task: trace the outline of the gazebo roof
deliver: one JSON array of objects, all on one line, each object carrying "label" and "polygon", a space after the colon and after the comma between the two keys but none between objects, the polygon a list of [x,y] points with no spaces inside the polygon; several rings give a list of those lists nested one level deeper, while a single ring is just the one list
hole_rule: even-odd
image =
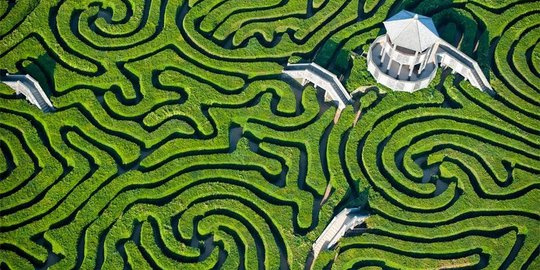
[{"label": "gazebo roof", "polygon": [[439,40],[439,35],[431,18],[413,13],[405,10],[401,11],[384,22],[387,33],[390,38],[391,42],[399,46],[415,51],[421,52],[433,45],[433,44]]}]

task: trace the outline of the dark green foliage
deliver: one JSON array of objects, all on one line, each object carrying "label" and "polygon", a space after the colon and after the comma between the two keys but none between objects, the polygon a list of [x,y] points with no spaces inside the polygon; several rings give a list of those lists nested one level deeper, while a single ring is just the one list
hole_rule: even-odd
[{"label": "dark green foliage", "polygon": [[367,69],[367,63],[366,58],[359,56],[355,56],[352,61],[352,68],[350,74],[347,79],[345,86],[349,92],[352,92],[360,87],[364,87],[373,86],[377,85],[377,83],[373,77]]}]

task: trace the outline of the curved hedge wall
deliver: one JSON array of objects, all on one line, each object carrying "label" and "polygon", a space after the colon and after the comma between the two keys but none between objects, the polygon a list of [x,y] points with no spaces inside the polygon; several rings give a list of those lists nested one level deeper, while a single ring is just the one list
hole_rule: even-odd
[{"label": "curved hedge wall", "polygon": [[[536,269],[540,268],[540,60],[538,1],[452,1],[250,0],[92,0],[70,1],[0,1],[0,71],[29,74],[39,81],[57,109],[52,113],[43,113],[0,83],[0,269],[95,269],[304,269],[308,262],[316,269],[352,269],[367,267],[398,269],[471,268]],[[404,8],[432,17],[443,37],[479,62],[497,95],[482,93],[447,70],[440,70],[431,87],[408,95],[378,87],[366,70],[362,53],[382,31],[382,21]],[[354,104],[343,111],[337,124],[333,122],[336,108],[324,102],[322,90],[309,85],[304,88],[280,73],[287,62],[317,62],[337,74],[351,93],[356,90]],[[362,206],[370,215],[365,228],[353,230],[334,249],[323,252],[311,263],[311,246],[337,212],[350,206]]]}]

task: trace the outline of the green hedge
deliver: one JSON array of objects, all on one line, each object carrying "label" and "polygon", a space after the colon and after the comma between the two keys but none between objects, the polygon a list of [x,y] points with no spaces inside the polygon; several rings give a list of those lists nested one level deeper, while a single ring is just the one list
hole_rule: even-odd
[{"label": "green hedge", "polygon": [[[44,267],[48,259],[60,258],[51,269],[91,268],[194,269],[279,268],[283,262],[291,269],[304,269],[313,244],[336,213],[345,207],[360,206],[370,214],[365,233],[341,239],[336,249],[322,252],[313,269],[376,266],[399,268],[457,267],[488,262],[487,268],[534,268],[537,263],[528,261],[538,250],[538,187],[539,155],[537,78],[532,68],[538,69],[536,2],[424,1],[244,1],[234,0],[148,1],[143,5],[133,0],[63,2],[26,0],[0,2],[0,70],[31,75],[40,82],[57,110],[45,114],[4,86],[0,86],[0,169],[1,175],[0,195],[0,268],[26,269]],[[382,22],[403,7],[432,17],[444,39],[460,36],[460,48],[477,60],[497,93],[494,97],[473,88],[467,81],[456,84],[455,77],[440,70],[429,88],[412,94],[394,92],[375,83],[366,69],[365,60],[360,56],[381,32]],[[335,106],[323,103],[322,90],[301,86],[281,74],[286,61],[316,61],[339,75],[346,74],[349,91],[365,85],[379,88],[359,95],[334,124]],[[439,168],[429,183],[420,183],[427,165]],[[205,239],[212,238],[215,247],[203,261]],[[516,243],[523,243],[516,256],[508,257]],[[352,125],[359,109],[361,113],[358,123]]]}]

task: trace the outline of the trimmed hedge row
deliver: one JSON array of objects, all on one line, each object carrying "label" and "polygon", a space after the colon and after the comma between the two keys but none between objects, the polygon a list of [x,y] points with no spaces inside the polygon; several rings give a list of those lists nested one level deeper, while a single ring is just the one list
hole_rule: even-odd
[{"label": "trimmed hedge row", "polygon": [[[341,19],[352,19],[355,15],[352,9],[348,9],[346,1],[340,1],[331,1],[322,9],[309,18],[305,19],[304,18],[292,17],[296,12],[305,12],[305,3],[299,2],[300,6],[293,10],[281,12],[275,9],[269,15],[275,16],[278,15],[280,19],[274,23],[262,22],[253,22],[238,29],[234,34],[232,41],[233,46],[238,46],[250,38],[256,33],[260,33],[269,44],[274,38],[278,34],[284,33],[290,30],[294,31],[293,37],[295,42],[302,43],[320,27],[335,16],[340,16]],[[260,11],[253,14],[260,20]],[[235,30],[236,28],[229,28],[227,29]],[[217,30],[225,28],[225,24],[224,26]],[[286,14],[290,12],[294,14]],[[237,20],[234,24],[238,24]]]},{"label": "trimmed hedge row", "polygon": [[[394,237],[389,237],[381,235],[368,233],[362,237],[347,239],[340,243],[340,253],[333,266],[333,269],[348,269],[358,267],[365,264],[367,265],[375,261],[387,267],[405,269],[429,269],[451,267],[470,267],[474,268],[481,267],[482,263],[481,260],[485,253],[495,256],[500,254],[507,255],[510,251],[515,239],[515,234],[509,233],[503,235],[499,238],[493,239],[489,237],[470,235],[454,240],[446,240],[441,242],[423,243],[399,240]],[[491,260],[492,266],[501,265],[506,256],[495,257]]]},{"label": "trimmed hedge row", "polygon": [[[525,51],[514,50],[510,58],[508,54],[512,48],[519,49],[520,47],[514,47],[516,39],[521,41],[517,44],[524,42],[525,44],[528,40],[522,40],[522,36],[528,32],[531,27],[538,27],[537,23],[540,18],[540,15],[531,15],[523,18],[505,30],[495,49],[495,64],[501,75],[503,80],[511,86],[516,91],[513,93],[518,94],[518,97],[533,105],[538,106],[540,103],[540,98],[538,98],[538,85],[532,85],[515,74],[521,70],[514,66],[510,60],[515,60],[514,55],[520,54],[524,56]],[[538,111],[530,111],[531,114],[538,116]],[[525,64],[524,72],[529,69]]]},{"label": "trimmed hedge row", "polygon": [[[304,269],[313,244],[334,215],[346,207],[359,207],[371,214],[361,235],[343,238],[335,250],[323,252],[314,263],[316,268],[351,268],[370,266],[398,268],[478,267],[525,268],[532,265],[540,239],[537,207],[540,139],[538,130],[535,61],[526,59],[536,55],[535,3],[477,3],[473,1],[289,1],[147,1],[142,5],[136,1],[87,1],[71,2],[32,1],[0,2],[0,69],[29,74],[38,79],[58,110],[45,114],[18,97],[7,87],[0,87],[0,176],[6,176],[0,188],[0,268],[39,268],[58,257],[51,269],[92,268],[194,269],[279,268]],[[323,103],[322,90],[308,86],[301,90],[290,78],[280,75],[284,62],[315,61],[346,77],[349,90],[375,85],[360,55],[351,60],[352,52],[360,54],[381,31],[381,22],[403,7],[433,17],[445,39],[461,38],[460,48],[477,60],[486,71],[495,63],[490,80],[498,96],[491,97],[440,71],[430,88],[409,95],[380,87],[354,97],[354,104],[342,111],[339,122],[333,123],[336,108]],[[359,109],[362,117],[352,125]]]},{"label": "trimmed hedge row", "polygon": [[[5,194],[12,191],[24,183],[24,181],[30,178],[33,173],[37,170],[31,156],[32,153],[27,153],[24,148],[25,145],[19,140],[17,135],[21,135],[4,128],[0,124],[0,143],[6,147],[8,152],[2,151],[0,165],[1,163],[2,185],[0,188],[0,194]],[[14,169],[8,171],[8,162],[10,162],[14,165]]]},{"label": "trimmed hedge row", "polygon": [[[223,196],[229,194],[237,199],[229,202],[235,204],[241,198],[248,200],[260,207],[266,208],[265,204],[258,203],[252,199],[247,199],[254,196],[252,192],[244,188],[237,187],[230,189],[234,187],[229,184],[217,182],[206,182],[205,178],[201,178],[195,185],[189,183],[192,176],[205,177],[197,171],[179,176],[181,178],[174,178],[168,181],[168,185],[161,185],[158,190],[141,188],[129,190],[113,200],[118,201],[121,205],[114,203],[108,205],[110,205],[107,209],[103,211],[99,218],[89,229],[86,233],[86,252],[97,250],[97,245],[99,245],[100,231],[109,231],[106,229],[110,226],[108,222],[113,222],[116,220],[114,212],[119,210],[121,214],[123,209],[133,209],[133,213],[141,217],[157,211],[167,215],[171,215],[175,212],[183,211],[182,208],[178,208],[178,203],[182,205],[188,205],[190,201],[198,201],[197,197],[206,200],[211,193],[211,196]],[[163,199],[157,200],[155,199],[171,197],[166,194],[176,194],[180,191],[178,199],[183,201],[183,203],[171,201],[172,205],[164,208],[160,207],[156,207],[155,211],[146,210],[142,211],[131,206],[138,201],[129,202],[124,198],[135,198],[131,193],[135,192],[141,195],[136,196],[140,199],[142,194],[140,193],[147,189],[145,201],[156,202],[163,201]],[[71,227],[82,226],[77,224],[85,220],[81,217],[74,221],[65,227],[47,233],[45,237],[53,237],[56,239],[61,239],[72,242],[74,240],[69,240],[70,236],[61,232],[69,229]],[[286,209],[281,209],[282,214],[278,216],[274,215],[267,217],[282,225],[274,227],[276,228],[285,228],[292,225],[285,225],[290,223],[290,218],[291,212],[282,212]],[[190,235],[193,230],[185,226],[181,219],[179,224],[180,234],[183,239],[190,239]],[[112,239],[118,237],[122,238],[122,236],[114,236],[120,233],[125,237],[130,235],[125,231],[120,228],[116,229],[114,225],[111,230],[106,235]],[[224,179],[235,179],[238,172],[230,170],[221,170],[218,175]],[[83,262],[83,266],[87,263],[91,264],[95,263],[95,255],[87,253]],[[234,207],[230,210],[234,211],[238,214],[242,208]],[[268,211],[258,210],[259,213],[278,213],[275,211]],[[126,216],[128,224],[132,224],[133,218],[129,218],[129,214]],[[278,235],[267,234],[267,239],[273,239]],[[249,220],[253,218],[252,214],[242,215]],[[258,227],[262,225],[254,221],[248,222]],[[215,207],[211,207],[207,206],[199,209],[215,209]],[[196,211],[197,207],[189,207],[190,211]],[[288,241],[289,237],[283,237],[284,241]],[[67,241],[61,246],[69,246]],[[291,251],[287,247],[287,253],[291,255]],[[183,183],[184,188],[180,187],[178,183]],[[246,176],[248,180],[250,173],[246,172]],[[193,218],[185,217],[191,222]],[[166,188],[173,188],[169,191],[166,191]],[[167,192],[157,192],[160,189]],[[218,204],[223,206],[230,205],[228,204]],[[171,212],[173,206],[176,210]],[[198,193],[196,189],[202,189]],[[305,245],[305,248],[309,248],[309,245]],[[68,265],[59,266],[57,267],[63,267]],[[72,245],[76,245],[75,241]],[[212,188],[213,185],[217,188]],[[193,193],[192,196],[188,194]],[[115,242],[114,240],[111,244]],[[173,247],[174,245],[169,246]]]},{"label": "trimmed hedge row", "polygon": [[491,76],[492,85],[497,91],[497,95],[513,110],[520,112],[529,117],[537,118],[537,100],[534,105],[528,100],[536,100],[536,97],[531,96],[531,86],[524,84],[523,80],[514,73],[527,73],[530,68],[524,68],[517,69],[514,65],[521,65],[521,63],[514,62],[513,58],[519,55],[524,55],[525,52],[520,50],[516,51],[522,42],[527,43],[527,39],[523,40],[521,33],[529,32],[534,27],[535,23],[534,19],[537,15],[533,12],[538,9],[536,3],[532,2],[525,2],[506,8],[502,8],[497,12],[487,10],[476,4],[467,4],[466,7],[472,12],[482,21],[489,32],[490,42],[498,41],[495,50],[495,54],[490,62],[493,63],[493,69],[494,75],[498,77]]},{"label": "trimmed hedge row", "polygon": [[[218,2],[207,1],[195,6],[186,16],[183,22],[183,28],[191,39],[196,47],[203,51],[208,52],[212,55],[220,57],[224,59],[230,59],[234,61],[241,59],[245,61],[257,59],[270,59],[284,58],[289,56],[291,52],[298,53],[307,53],[312,52],[314,47],[318,45],[322,39],[332,33],[338,32],[350,36],[355,33],[355,29],[367,25],[367,27],[375,25],[382,19],[380,15],[371,17],[359,22],[353,22],[357,16],[357,2],[353,1],[340,11],[342,16],[332,17],[332,20],[323,25],[307,40],[300,46],[293,41],[288,35],[284,35],[276,46],[268,48],[261,44],[253,42],[250,42],[246,47],[238,48],[234,50],[225,50],[219,45],[207,39],[201,34],[197,30],[196,22],[207,14]],[[390,4],[382,5],[380,10],[389,9]],[[238,20],[230,20],[234,22]],[[304,4],[303,9],[306,9]]]},{"label": "trimmed hedge row", "polygon": [[[405,240],[414,239],[418,242],[424,243],[437,242],[449,239],[456,239],[465,235],[472,234],[477,234],[489,237],[493,237],[493,235],[500,235],[505,232],[520,237],[524,237],[523,245],[520,250],[523,256],[515,256],[513,263],[514,267],[519,268],[524,264],[534,251],[539,240],[538,235],[538,228],[533,224],[537,223],[536,219],[528,218],[516,215],[490,213],[490,215],[485,215],[471,216],[457,222],[441,225],[434,227],[419,227],[402,224],[383,218],[376,216],[368,220],[369,226],[377,229],[377,233],[384,233],[386,235]],[[500,247],[505,247],[486,252],[499,262],[510,257],[509,251],[513,245],[496,244]],[[519,239],[512,239],[511,242],[517,242]],[[469,232],[474,229],[477,233]],[[492,267],[498,268],[497,264]]]},{"label": "trimmed hedge row", "polygon": [[[493,224],[506,224],[498,218],[507,215],[517,215],[521,221],[512,220],[517,216],[506,218],[508,226],[519,224],[519,233],[526,237],[522,253],[512,261],[512,265],[519,267],[526,263],[538,240],[530,230],[538,217],[534,204],[538,183],[534,176],[540,167],[536,161],[537,155],[529,149],[538,147],[538,137],[515,126],[520,119],[520,125],[531,128],[537,120],[520,116],[518,112],[504,111],[504,106],[466,84],[456,87],[447,79],[443,89],[444,98],[459,108],[446,109],[425,107],[430,101],[440,105],[442,96],[428,90],[406,95],[395,93],[387,94],[377,106],[364,114],[347,141],[346,166],[352,177],[366,180],[360,182],[360,190],[367,189],[369,193],[369,204],[372,210],[379,215],[368,220],[368,227],[377,230],[384,230],[382,223],[374,221],[398,222],[399,226],[392,229],[395,235],[406,235],[415,245],[421,238],[419,227],[424,230],[427,238],[439,234],[435,228],[455,223],[454,229],[448,229],[450,239],[462,239],[457,227],[465,232],[470,228],[493,228]],[[343,247],[344,239],[337,251],[338,256],[334,263],[335,269],[357,267],[375,262],[396,263],[393,267],[405,267],[403,260],[411,262],[411,267],[423,262],[419,258],[392,260],[404,253],[383,249],[381,255],[373,255],[379,249],[373,249],[373,239],[368,240],[363,235],[350,242],[366,244],[349,250]],[[427,184],[416,184],[425,172],[413,160],[427,155],[426,167],[437,164],[440,168],[439,179],[451,183],[443,192],[423,201],[410,193],[411,187],[425,188]],[[499,260],[489,259],[489,265],[495,267],[502,265],[509,254],[493,255],[497,250],[486,251],[491,257],[499,255]],[[495,118],[492,113],[499,114],[504,118]],[[510,172],[504,162],[511,164]],[[500,244],[511,248],[513,241],[506,245]],[[475,219],[464,226],[466,220]],[[381,154],[381,164],[376,160]],[[425,194],[436,191],[434,187]],[[392,236],[391,246],[396,245]],[[404,192],[405,186],[410,190]]]}]

